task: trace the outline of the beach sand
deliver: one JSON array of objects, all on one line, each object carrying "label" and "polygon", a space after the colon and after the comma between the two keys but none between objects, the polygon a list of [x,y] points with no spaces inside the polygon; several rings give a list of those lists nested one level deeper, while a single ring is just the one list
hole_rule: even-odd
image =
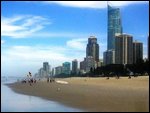
[{"label": "beach sand", "polygon": [[149,110],[149,77],[143,76],[141,77],[132,77],[132,79],[128,79],[127,77],[122,77],[119,79],[111,78],[108,80],[105,78],[75,78],[55,79],[57,80],[61,80],[69,82],[67,83],[69,84],[48,83],[45,81],[39,81],[31,86],[27,83],[21,84],[23,83],[16,83],[8,84],[8,86],[12,88],[15,92],[23,94],[31,95],[36,96],[55,101],[59,102],[65,105],[77,108],[82,109],[85,111],[95,111],[104,112],[106,111],[119,112],[123,111],[127,112],[131,111],[132,112],[139,112],[144,111],[148,112]]}]

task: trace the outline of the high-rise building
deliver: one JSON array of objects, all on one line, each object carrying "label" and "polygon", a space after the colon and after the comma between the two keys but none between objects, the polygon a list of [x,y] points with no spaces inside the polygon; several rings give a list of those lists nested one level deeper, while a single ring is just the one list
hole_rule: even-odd
[{"label": "high-rise building", "polygon": [[84,60],[80,62],[80,71],[82,74],[85,73],[86,67],[86,61],[85,63],[86,58],[84,58]]},{"label": "high-rise building", "polygon": [[147,47],[148,52],[147,53],[148,55],[147,56],[149,61],[149,47],[150,49],[149,44],[149,34],[148,36],[148,46],[147,44],[148,49]]},{"label": "high-rise building", "polygon": [[81,61],[80,64],[80,70],[85,70],[85,60],[83,61]]},{"label": "high-rise building", "polygon": [[40,78],[43,78],[44,76],[44,72],[43,68],[41,68],[38,70],[38,74]]},{"label": "high-rise building", "polygon": [[78,74],[78,61],[76,59],[72,61],[72,74]]},{"label": "high-rise building", "polygon": [[137,61],[143,59],[143,43],[135,41],[134,43],[133,41],[133,63],[137,63]]},{"label": "high-rise building", "polygon": [[122,34],[122,24],[121,20],[120,9],[119,8],[115,8],[113,7],[108,4],[108,38],[107,42],[108,40],[107,45],[107,50],[114,50],[115,48],[115,35],[118,34]]},{"label": "high-rise building", "polygon": [[113,50],[108,50],[104,52],[103,56],[104,62],[103,60],[104,64],[104,65],[113,64],[115,64],[115,51]]},{"label": "high-rise building", "polygon": [[88,56],[87,58],[86,56],[85,63],[85,69],[86,73],[90,72],[90,69],[93,68],[94,70],[95,66],[95,62],[93,57],[92,56]]},{"label": "high-rise building", "polygon": [[70,73],[70,63],[68,62],[64,62],[63,65],[63,73],[67,75],[71,74]]},{"label": "high-rise building", "polygon": [[55,67],[55,75],[59,75],[63,73],[62,70],[63,72],[63,67],[61,66],[57,66],[59,67]]},{"label": "high-rise building", "polygon": [[91,56],[92,56],[97,63],[99,60],[99,45],[97,43],[97,38],[93,36],[90,36],[89,40],[88,38],[88,43],[86,49],[86,57]]},{"label": "high-rise building", "polygon": [[52,76],[56,75],[55,74],[55,71],[54,70],[56,69],[52,68],[51,75]]},{"label": "high-rise building", "polygon": [[131,35],[123,34],[121,35],[116,36],[115,43],[115,64],[133,64],[133,37]]},{"label": "high-rise building", "polygon": [[50,67],[48,62],[43,62],[43,69],[45,72],[47,77],[48,76],[49,76],[50,71]]}]

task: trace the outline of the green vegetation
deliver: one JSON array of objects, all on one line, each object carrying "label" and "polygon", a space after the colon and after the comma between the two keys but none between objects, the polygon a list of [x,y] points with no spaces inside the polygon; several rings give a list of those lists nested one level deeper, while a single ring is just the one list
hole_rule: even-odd
[{"label": "green vegetation", "polygon": [[112,64],[100,67],[97,67],[96,69],[91,68],[90,72],[85,74],[80,74],[80,71],[79,73],[75,75],[76,74],[69,74],[71,75],[64,74],[56,75],[55,77],[61,78],[74,77],[106,77],[110,76],[108,77],[119,76],[117,77],[122,76],[136,76],[134,77],[138,76],[142,76],[145,75],[149,76],[149,61],[147,60],[138,60],[136,64],[125,64],[127,65],[119,64]]},{"label": "green vegetation", "polygon": [[90,76],[95,76],[93,77],[102,76],[130,76],[128,75],[134,76],[149,75],[149,61],[147,60],[143,61],[145,60],[138,60],[136,64],[125,64],[127,65],[119,64],[112,64],[105,66],[99,67],[95,69],[91,69],[90,74]]}]

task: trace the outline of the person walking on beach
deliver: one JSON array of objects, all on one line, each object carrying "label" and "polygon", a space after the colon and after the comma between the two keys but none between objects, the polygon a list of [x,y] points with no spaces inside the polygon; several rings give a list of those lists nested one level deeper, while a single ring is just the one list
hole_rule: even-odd
[{"label": "person walking on beach", "polygon": [[30,71],[29,74],[29,82],[31,87],[33,85],[31,84],[33,80],[32,81],[32,76]]},{"label": "person walking on beach", "polygon": [[47,77],[47,84],[49,81],[49,77]]}]

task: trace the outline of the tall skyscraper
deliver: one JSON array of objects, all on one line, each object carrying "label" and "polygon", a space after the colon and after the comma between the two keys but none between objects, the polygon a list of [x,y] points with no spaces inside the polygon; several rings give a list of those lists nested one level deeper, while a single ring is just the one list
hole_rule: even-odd
[{"label": "tall skyscraper", "polygon": [[63,73],[67,75],[71,74],[70,73],[70,62],[64,62],[63,65]]},{"label": "tall skyscraper", "polygon": [[115,64],[115,51],[113,50],[108,50],[104,52],[103,56],[104,62],[103,60],[104,64],[104,65],[113,64]]},{"label": "tall skyscraper", "polygon": [[119,8],[115,8],[111,6],[108,4],[108,32],[107,36],[108,34],[107,50],[110,50],[115,49],[115,35],[118,34],[122,34],[122,24],[121,20],[120,9]]},{"label": "tall skyscraper", "polygon": [[59,67],[55,67],[55,75],[59,75],[63,73],[62,70],[63,72],[63,67],[61,66],[57,66]]},{"label": "tall skyscraper", "polygon": [[97,43],[97,38],[93,36],[90,36],[89,40],[88,38],[88,43],[86,49],[86,57],[91,56],[93,57],[96,62],[99,62],[99,45]]},{"label": "tall skyscraper", "polygon": [[133,63],[137,63],[137,61],[143,59],[143,43],[135,41],[134,43],[133,41]]},{"label": "tall skyscraper", "polygon": [[78,74],[78,61],[76,59],[72,61],[72,73],[74,74]]},{"label": "tall skyscraper", "polygon": [[124,34],[116,36],[115,43],[115,63],[118,64],[133,64],[133,37],[131,35]]},{"label": "tall skyscraper", "polygon": [[49,76],[50,71],[50,67],[48,62],[43,62],[43,70],[46,72],[43,72],[47,75],[44,76]]},{"label": "tall skyscraper", "polygon": [[80,62],[80,71],[84,72],[85,70],[85,61],[86,60]]},{"label": "tall skyscraper", "polygon": [[51,76],[54,76],[55,74],[55,69],[53,68],[52,67]]}]

